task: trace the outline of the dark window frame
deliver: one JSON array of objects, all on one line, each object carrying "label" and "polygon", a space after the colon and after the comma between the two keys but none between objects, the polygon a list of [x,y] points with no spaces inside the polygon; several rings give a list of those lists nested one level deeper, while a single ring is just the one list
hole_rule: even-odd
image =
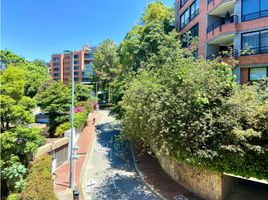
[{"label": "dark window frame", "polygon": [[[196,0],[186,9],[185,10],[182,14],[181,13],[179,20],[180,18],[180,30],[181,30],[189,24],[195,17],[199,15],[200,4],[200,0],[199,1],[199,4],[194,8],[196,8],[193,14],[192,13],[191,15],[192,11],[191,9],[194,4],[197,4],[195,3],[199,0]],[[189,16],[188,18],[184,20],[183,27],[182,24],[182,16],[187,12],[189,12]]]},{"label": "dark window frame", "polygon": [[188,0],[180,0],[180,8],[181,8],[186,4]]},{"label": "dark window frame", "polygon": [[249,82],[252,81],[258,81],[256,80],[250,80],[250,73],[251,69],[256,68],[265,68],[266,67],[266,79],[268,76],[268,66],[264,66],[262,67],[253,67],[249,68],[248,73],[248,78]]},{"label": "dark window frame", "polygon": [[[244,14],[243,11],[244,6],[243,2],[246,0],[241,0],[241,21],[244,22],[258,19],[266,17],[268,17],[268,10],[261,10],[261,0],[256,0],[258,1],[259,5],[259,11],[257,12],[253,12],[248,14]],[[251,15],[255,15],[256,13],[257,17],[253,17],[252,19],[247,19],[244,17]],[[262,13],[265,13],[267,14],[264,14],[262,17]],[[257,2],[253,2],[256,3],[257,3]]]},{"label": "dark window frame", "polygon": [[[268,29],[262,29],[262,30],[245,32],[241,34],[241,50],[244,50],[243,46],[244,42],[244,40],[243,35],[253,33],[258,33],[259,35],[258,47],[257,48],[258,52],[253,54],[249,54],[241,55],[242,56],[246,56],[255,55],[262,54],[268,53],[268,46],[261,46],[261,32],[266,31],[268,31]],[[262,53],[262,49],[260,48],[265,47],[267,48],[267,52],[264,52]]]}]

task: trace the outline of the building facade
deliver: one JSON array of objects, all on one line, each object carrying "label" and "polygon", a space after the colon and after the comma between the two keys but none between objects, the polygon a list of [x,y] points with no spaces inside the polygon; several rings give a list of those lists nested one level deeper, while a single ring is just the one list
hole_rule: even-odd
[{"label": "building facade", "polygon": [[88,45],[84,45],[82,50],[75,51],[72,53],[70,52],[58,54],[53,54],[51,57],[49,72],[53,80],[57,80],[66,83],[70,82],[72,77],[71,76],[71,72],[72,62],[74,62],[74,78],[75,82],[79,82],[87,84],[90,83],[90,78],[93,74],[92,61],[93,63],[93,55],[95,48],[89,48],[89,46]]},{"label": "building facade", "polygon": [[238,60],[238,64],[233,73],[237,75],[237,80],[242,84],[252,81],[262,79],[268,77],[268,0],[176,0],[175,4],[176,14],[176,26],[179,32],[183,34],[190,32],[192,36],[196,36],[200,39],[197,44],[197,56],[202,56],[207,59],[211,59],[216,56],[221,55],[221,53],[231,49],[234,57]]}]

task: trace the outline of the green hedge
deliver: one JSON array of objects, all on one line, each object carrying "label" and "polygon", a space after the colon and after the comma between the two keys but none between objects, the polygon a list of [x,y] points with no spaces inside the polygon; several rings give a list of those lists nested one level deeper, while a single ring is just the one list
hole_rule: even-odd
[{"label": "green hedge", "polygon": [[31,167],[29,175],[27,176],[25,186],[20,196],[20,200],[55,200],[57,199],[53,191],[53,184],[51,168],[51,157],[48,155],[34,161],[33,166]]}]

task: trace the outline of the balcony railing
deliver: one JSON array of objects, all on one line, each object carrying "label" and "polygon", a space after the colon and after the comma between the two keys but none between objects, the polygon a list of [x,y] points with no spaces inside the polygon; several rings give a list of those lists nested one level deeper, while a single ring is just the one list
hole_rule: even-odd
[{"label": "balcony railing", "polygon": [[268,53],[268,46],[259,46],[261,47],[256,47],[248,49],[247,50],[246,48],[244,53],[241,53],[241,56],[253,55],[258,54],[264,54]]},{"label": "balcony railing", "polygon": [[213,54],[210,55],[205,58],[208,60],[212,60],[218,57],[220,57],[227,58],[232,56],[233,58],[237,58],[238,56],[238,51],[239,50],[235,49],[233,51],[228,54],[227,52],[227,54],[224,52],[220,52]]},{"label": "balcony railing", "polygon": [[216,29],[217,28],[221,26],[226,24],[235,23],[235,24],[238,23],[238,17],[239,16],[236,15],[232,16],[228,19],[221,18],[218,20],[217,20],[207,28],[207,33],[209,33]]},{"label": "balcony railing", "polygon": [[244,15],[243,14],[241,20],[243,21],[247,21],[256,19],[266,17],[268,17],[268,10],[263,10],[265,11],[261,11],[248,14]]}]

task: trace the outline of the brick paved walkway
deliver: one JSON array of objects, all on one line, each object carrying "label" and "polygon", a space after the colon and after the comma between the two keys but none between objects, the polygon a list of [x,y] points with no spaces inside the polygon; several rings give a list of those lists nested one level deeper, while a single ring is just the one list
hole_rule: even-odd
[{"label": "brick paved walkway", "polygon": [[[94,135],[95,131],[95,125],[93,125],[93,119],[95,116],[96,120],[96,124],[98,123],[100,119],[99,120],[100,116],[95,112],[90,114],[87,124],[84,129],[77,142],[77,146],[79,147],[77,153],[79,156],[78,160],[75,163],[75,173],[73,174],[75,177],[75,182],[79,189],[80,188],[79,181],[80,176],[84,162],[86,158],[87,153],[93,140]],[[56,170],[57,177],[56,178],[55,183],[55,187],[54,189],[59,199],[73,199],[70,197],[65,197],[72,195],[69,189],[68,190],[69,182],[69,161],[67,161],[60,167]],[[64,198],[59,198],[62,196]]]},{"label": "brick paved walkway", "polygon": [[158,193],[165,198],[169,200],[175,200],[175,196],[182,195],[190,200],[202,200],[201,198],[186,189],[178,183],[175,181],[164,171],[156,158],[151,156],[145,152],[141,152],[141,148],[137,145],[133,145],[133,147],[135,158],[137,162],[137,166],[139,170],[140,170],[144,177],[145,182],[146,182]]}]

